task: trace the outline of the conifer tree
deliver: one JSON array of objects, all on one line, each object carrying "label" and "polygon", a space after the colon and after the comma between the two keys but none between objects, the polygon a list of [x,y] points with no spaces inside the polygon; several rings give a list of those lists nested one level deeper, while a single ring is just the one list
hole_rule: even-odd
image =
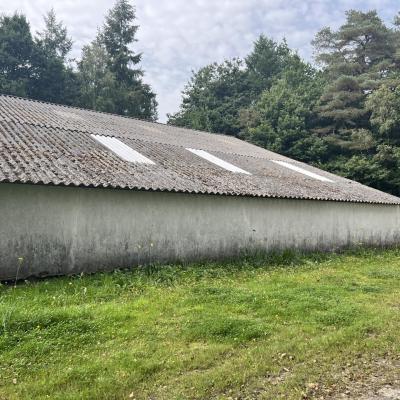
[{"label": "conifer tree", "polygon": [[320,100],[319,113],[321,121],[318,131],[327,138],[330,143],[344,149],[357,150],[367,150],[373,147],[373,139],[370,131],[369,114],[364,105],[367,96],[374,90],[378,88],[394,67],[396,49],[393,40],[393,31],[387,28],[375,11],[364,12],[352,10],[346,12],[347,21],[337,31],[333,31],[329,28],[325,28],[320,31],[313,42],[316,52],[316,59],[324,68],[328,84]]},{"label": "conifer tree", "polygon": [[83,49],[82,58],[79,64],[80,78],[83,85],[81,100],[83,106],[92,107],[97,110],[106,111],[118,114],[152,120],[157,119],[157,105],[156,96],[149,85],[142,82],[143,72],[138,66],[143,55],[135,53],[132,47],[137,40],[136,35],[139,26],[135,24],[136,16],[134,7],[126,0],[118,0],[107,15],[103,26],[100,30],[95,41]]},{"label": "conifer tree", "polygon": [[44,17],[45,27],[43,31],[37,33],[37,41],[45,52],[52,57],[58,57],[63,60],[64,60],[72,48],[73,41],[68,35],[67,29],[62,22],[57,21],[56,15],[53,7]]},{"label": "conifer tree", "polygon": [[76,74],[72,67],[67,60],[67,56],[71,50],[72,46],[72,40],[68,35],[67,29],[62,22],[58,22],[54,9],[51,9],[44,17],[45,26],[43,31],[37,32],[35,40],[35,50],[32,55],[32,68],[34,73],[29,85],[29,95],[34,98],[61,104],[74,105],[77,103],[79,95],[79,87]]},{"label": "conifer tree", "polygon": [[11,94],[21,96],[28,96],[28,84],[32,75],[32,55],[34,51],[34,42],[30,30],[30,26],[25,16],[16,13],[11,16],[0,16],[0,93]]}]

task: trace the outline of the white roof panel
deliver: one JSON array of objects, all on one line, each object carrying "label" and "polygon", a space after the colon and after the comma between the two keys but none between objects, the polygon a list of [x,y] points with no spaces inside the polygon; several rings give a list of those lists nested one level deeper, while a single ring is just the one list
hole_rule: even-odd
[{"label": "white roof panel", "polygon": [[151,160],[144,156],[121,141],[114,137],[100,135],[90,134],[94,139],[109,149],[116,154],[121,158],[126,161],[135,163],[150,164],[156,164]]},{"label": "white roof panel", "polygon": [[242,169],[211,154],[203,150],[194,149],[190,148],[187,148],[187,150],[198,156],[227,170],[236,173],[241,173],[249,175],[251,175],[252,174]]},{"label": "white roof panel", "polygon": [[296,165],[292,164],[288,162],[277,160],[270,160],[273,162],[280,165],[290,169],[308,176],[321,181],[328,182],[335,182],[330,179],[307,170]]}]

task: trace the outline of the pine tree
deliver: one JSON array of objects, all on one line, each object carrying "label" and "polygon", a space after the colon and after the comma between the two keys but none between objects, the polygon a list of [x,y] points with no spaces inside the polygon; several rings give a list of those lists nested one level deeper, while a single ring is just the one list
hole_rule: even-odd
[{"label": "pine tree", "polygon": [[373,147],[373,139],[370,131],[369,114],[364,105],[367,96],[381,84],[382,80],[386,78],[394,66],[395,55],[396,51],[393,41],[393,31],[386,27],[375,11],[365,12],[351,10],[346,12],[347,22],[334,33],[330,28],[325,28],[319,32],[313,42],[316,52],[316,60],[324,67],[328,84],[320,100],[319,113],[322,122],[317,132],[326,136],[329,142],[344,149],[355,150],[366,150]]},{"label": "pine tree", "polygon": [[101,32],[100,37],[108,56],[107,64],[110,71],[115,77],[118,95],[114,96],[114,106],[112,111],[119,114],[143,118],[153,120],[157,118],[157,106],[156,97],[149,85],[142,83],[143,71],[137,66],[141,60],[141,54],[135,54],[131,47],[137,41],[136,36],[138,25],[135,25],[136,16],[134,7],[126,0],[118,0],[115,5],[109,12]]},{"label": "pine tree", "polygon": [[317,109],[320,117],[319,126],[316,130],[329,145],[326,168],[332,171],[385,191],[389,191],[395,194],[400,194],[400,180],[396,172],[400,166],[400,156],[396,113],[399,106],[396,88],[399,84],[399,30],[386,27],[375,11],[364,12],[351,10],[346,13],[347,18],[346,23],[333,33],[328,27],[319,32],[314,42],[317,55],[316,59],[325,67],[326,78],[329,83],[320,99],[320,103]]},{"label": "pine tree", "polygon": [[139,68],[134,68],[141,60],[142,54],[135,54],[130,46],[137,41],[136,36],[138,25],[135,25],[136,16],[134,7],[126,0],[118,0],[114,7],[109,11],[101,34],[102,40],[109,56],[109,64],[110,70],[115,74],[117,81],[122,82],[133,83],[137,78],[142,76],[143,72]]}]

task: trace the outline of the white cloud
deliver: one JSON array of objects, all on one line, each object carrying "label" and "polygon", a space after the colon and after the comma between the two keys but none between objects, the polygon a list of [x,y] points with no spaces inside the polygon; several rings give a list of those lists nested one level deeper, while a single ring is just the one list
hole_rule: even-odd
[{"label": "white cloud", "polygon": [[[278,40],[286,37],[290,46],[298,50],[303,57],[311,60],[312,51],[310,43],[315,33],[323,26],[329,25],[335,27],[344,21],[344,11],[351,8],[367,10],[376,8],[387,21],[391,20],[398,10],[395,0],[341,0],[337,1],[325,0],[221,0],[217,2],[213,0],[135,0],[139,27],[137,50],[143,52],[142,68],[146,71],[145,80],[151,84],[158,95],[160,120],[165,121],[165,113],[176,111],[180,102],[180,93],[191,74],[191,70],[199,68],[211,62],[237,56],[245,56],[250,50],[253,42],[261,32]],[[49,8],[54,7],[58,18],[63,20],[75,42],[73,56],[79,57],[81,47],[93,39],[97,28],[101,24],[108,9],[112,7],[113,2],[108,0],[12,0],[2,0],[0,11],[6,13],[17,10],[27,15],[34,31],[42,27],[42,16]]]}]

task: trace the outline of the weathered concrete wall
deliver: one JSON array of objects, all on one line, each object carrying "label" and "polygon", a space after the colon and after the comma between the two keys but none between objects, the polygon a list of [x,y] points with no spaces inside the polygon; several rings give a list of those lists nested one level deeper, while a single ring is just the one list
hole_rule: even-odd
[{"label": "weathered concrete wall", "polygon": [[15,279],[18,270],[19,277],[90,272],[147,263],[184,260],[208,259],[238,255],[242,250],[295,248],[308,249],[332,249],[357,244],[382,245],[392,245],[400,242],[400,210],[398,206],[392,206],[316,201],[231,197],[200,195],[143,192],[103,189],[92,189],[16,184],[0,184],[0,279]]}]

